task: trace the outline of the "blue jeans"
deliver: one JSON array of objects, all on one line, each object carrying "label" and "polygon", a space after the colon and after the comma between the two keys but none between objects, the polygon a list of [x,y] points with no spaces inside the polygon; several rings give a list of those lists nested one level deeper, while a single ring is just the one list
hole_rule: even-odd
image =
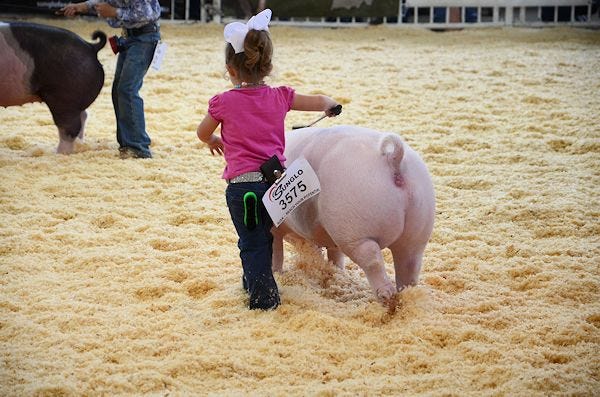
[{"label": "blue jeans", "polygon": [[243,277],[244,285],[249,295],[249,309],[275,309],[280,303],[278,288],[272,273],[272,249],[273,237],[271,233],[272,222],[262,203],[262,197],[268,188],[266,183],[256,182],[246,183],[228,184],[226,191],[226,200],[233,223],[239,237],[238,244],[243,270]]},{"label": "blue jeans", "polygon": [[140,157],[151,157],[150,145],[151,140],[146,131],[144,111],[144,103],[139,93],[142,86],[144,77],[151,63],[156,45],[160,38],[160,33],[155,32],[127,38],[123,50],[119,52],[112,89],[112,99],[116,117],[117,127],[117,140],[121,148],[131,148]]}]

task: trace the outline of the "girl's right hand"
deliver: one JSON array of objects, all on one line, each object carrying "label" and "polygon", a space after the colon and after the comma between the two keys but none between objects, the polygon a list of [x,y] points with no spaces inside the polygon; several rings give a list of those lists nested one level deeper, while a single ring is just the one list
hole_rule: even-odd
[{"label": "girl's right hand", "polygon": [[293,101],[291,109],[295,110],[306,111],[323,111],[327,116],[332,117],[336,115],[331,109],[338,105],[338,102],[328,96],[319,94],[315,95],[308,95],[296,94]]},{"label": "girl's right hand", "polygon": [[[326,109],[325,112],[325,114],[329,117],[334,117],[340,114],[341,110],[341,105],[334,101],[332,101],[334,104]],[[340,107],[339,108],[339,109],[336,108]]]},{"label": "girl's right hand", "polygon": [[215,152],[220,155],[223,155],[224,151],[224,147],[221,139],[219,136],[212,134],[209,141],[207,144],[209,147],[211,154],[211,155],[215,155]]}]

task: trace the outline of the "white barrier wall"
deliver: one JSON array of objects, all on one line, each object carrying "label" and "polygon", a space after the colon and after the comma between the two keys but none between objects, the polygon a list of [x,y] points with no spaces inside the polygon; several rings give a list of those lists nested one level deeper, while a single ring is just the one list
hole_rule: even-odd
[{"label": "white barrier wall", "polygon": [[471,7],[516,7],[551,6],[584,6],[591,5],[591,2],[587,0],[506,0],[504,1],[492,0],[419,0],[406,0],[406,6],[411,7],[462,7],[466,6]]},{"label": "white barrier wall", "polygon": [[[280,22],[275,15],[272,23],[281,24],[339,26],[365,25],[375,20],[379,20],[388,25],[396,25],[400,26],[415,25],[428,28],[453,28],[495,26],[551,26],[563,24],[589,26],[600,26],[600,18],[597,11],[592,14],[592,2],[597,0],[398,0],[398,16],[390,23],[387,16],[383,15],[379,18],[361,18],[361,23],[352,17],[350,21],[342,21],[338,18],[336,22],[326,21],[324,16],[320,21],[300,15]],[[221,23],[223,19],[227,20],[228,16],[222,14],[221,0],[200,0],[200,8],[201,21]],[[190,0],[178,0],[178,4],[185,3],[185,21],[189,20]],[[352,1],[358,4],[369,0],[335,0],[339,1]],[[176,0],[171,0],[171,10],[175,7]]]},{"label": "white barrier wall", "polygon": [[[221,9],[221,1],[219,0],[205,1],[207,0],[200,0],[200,22],[206,22],[210,21],[220,23],[222,14]],[[186,21],[190,20],[190,0],[185,0],[184,5],[184,20]],[[176,0],[171,0],[170,4],[171,16],[171,20],[175,20],[175,12]]]},{"label": "white barrier wall", "polygon": [[[506,0],[502,1],[486,0],[406,0],[404,7],[404,17],[402,23],[409,23],[437,27],[455,27],[478,26],[519,25],[538,26],[564,24],[598,26],[600,22],[598,16],[591,13],[592,7],[592,0]],[[445,18],[440,22],[440,15]]]}]

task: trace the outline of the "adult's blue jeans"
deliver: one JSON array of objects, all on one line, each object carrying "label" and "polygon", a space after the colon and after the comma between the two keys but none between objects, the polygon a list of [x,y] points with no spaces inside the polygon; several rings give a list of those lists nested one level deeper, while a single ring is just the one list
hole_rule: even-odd
[{"label": "adult's blue jeans", "polygon": [[146,130],[143,100],[139,94],[145,76],[151,63],[157,43],[160,39],[160,33],[155,32],[127,38],[122,49],[119,53],[112,88],[112,99],[116,117],[117,129],[117,140],[121,148],[130,148],[140,157],[151,157],[150,145],[151,140]]},{"label": "adult's blue jeans", "polygon": [[243,270],[244,285],[249,295],[249,308],[266,310],[276,308],[280,302],[278,289],[272,273],[272,249],[273,237],[271,233],[272,222],[262,202],[262,198],[268,187],[267,183],[255,182],[248,183],[237,183],[228,185],[226,191],[226,200],[233,223],[239,237],[238,244]]}]

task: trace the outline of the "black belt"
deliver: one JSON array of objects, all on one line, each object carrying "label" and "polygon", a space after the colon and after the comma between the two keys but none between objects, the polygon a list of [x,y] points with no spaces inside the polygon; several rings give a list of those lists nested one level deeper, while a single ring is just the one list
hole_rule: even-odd
[{"label": "black belt", "polygon": [[124,36],[128,37],[133,36],[138,36],[144,34],[150,33],[159,32],[160,28],[158,24],[156,22],[152,22],[137,28],[123,28]]}]

